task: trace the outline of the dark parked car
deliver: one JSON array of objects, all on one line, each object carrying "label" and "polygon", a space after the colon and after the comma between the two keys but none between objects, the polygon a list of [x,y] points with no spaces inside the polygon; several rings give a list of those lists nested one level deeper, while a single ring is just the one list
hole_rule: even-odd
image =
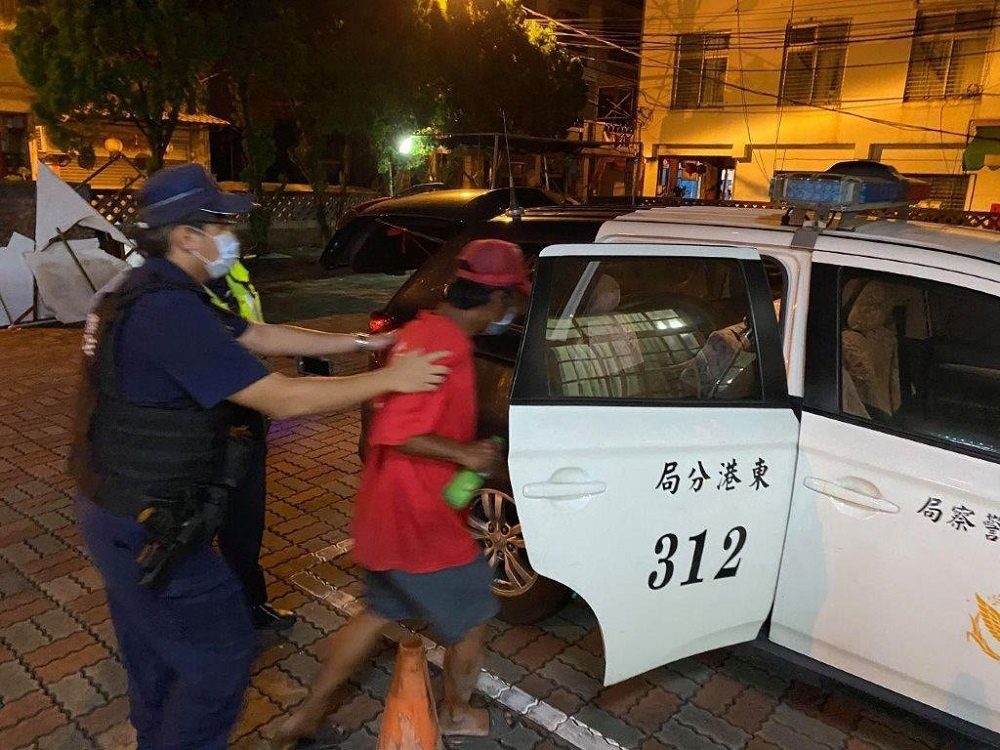
[{"label": "dark parked car", "polygon": [[[420,267],[450,239],[477,223],[503,214],[510,206],[510,190],[493,189],[432,190],[402,197],[369,202],[352,217],[342,222],[324,250],[320,263],[328,270],[349,267],[358,272],[399,273]],[[530,208],[557,205],[557,198],[537,188],[519,187],[515,189],[519,207]]]},{"label": "dark parked car", "polygon": [[[627,208],[589,208],[579,207],[529,210],[519,221],[504,216],[479,223],[447,243],[403,285],[384,310],[372,314],[370,324],[371,332],[391,331],[412,319],[420,309],[431,309],[437,306],[455,270],[459,251],[471,239],[486,237],[500,238],[520,244],[530,262],[545,248],[554,244],[593,242],[601,223],[633,209]],[[472,531],[482,543],[495,570],[494,590],[501,599],[503,618],[514,623],[534,622],[557,610],[566,602],[570,592],[562,586],[535,573],[526,554],[507,473],[491,479],[473,504],[471,523]],[[481,437],[507,436],[508,399],[515,361],[523,332],[523,314],[503,335],[479,338],[475,341]],[[363,453],[370,412],[367,408],[363,410],[361,448]],[[380,358],[372,358],[372,367],[381,366]]]}]

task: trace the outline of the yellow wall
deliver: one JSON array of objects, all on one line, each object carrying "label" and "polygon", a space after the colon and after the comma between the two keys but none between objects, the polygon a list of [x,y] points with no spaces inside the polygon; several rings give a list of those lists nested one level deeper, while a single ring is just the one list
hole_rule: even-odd
[{"label": "yellow wall", "polygon": [[[29,113],[31,109],[32,91],[18,74],[14,57],[0,36],[0,112]],[[188,127],[178,126],[165,159],[168,165],[195,162],[208,166],[210,162],[209,135],[205,127]],[[97,167],[106,162],[107,154],[103,147],[103,140],[112,136],[121,140],[125,146],[124,153],[130,157],[149,149],[135,127],[123,124],[109,124],[93,142],[97,157]],[[93,186],[99,188],[120,188],[134,176],[135,172],[124,163],[118,163],[101,175],[93,182]],[[31,153],[33,176],[37,177],[37,160],[59,152],[58,148],[51,144],[39,127],[33,130],[35,136],[28,145]],[[74,160],[64,168],[54,164],[52,168],[68,182],[78,182],[87,178],[91,171],[79,168]]]},{"label": "yellow wall", "polygon": [[[711,31],[730,33],[727,83],[776,95],[779,91],[783,54],[781,41],[766,49],[753,38],[766,30],[775,31],[766,38],[780,40],[790,18],[793,22],[850,20],[852,36],[878,34],[873,24],[909,20],[909,24],[891,23],[892,29],[911,28],[919,4],[911,1],[880,0],[846,0],[828,5],[818,0],[799,0],[793,4],[788,0],[743,0],[738,22],[734,0],[646,0],[640,105],[651,110],[641,138],[645,157],[644,194],[653,195],[656,189],[656,155],[701,156],[730,156],[737,159],[734,199],[742,200],[766,199],[770,177],[775,170],[820,170],[839,160],[877,158],[908,174],[961,174],[961,155],[966,143],[964,136],[922,132],[869,122],[843,113],[847,110],[866,116],[964,134],[972,130],[972,123],[997,124],[1000,120],[1000,69],[993,54],[987,54],[983,77],[984,94],[981,98],[904,102],[903,96],[911,45],[910,38],[849,43],[840,104],[831,112],[789,104],[780,109],[775,98],[726,87],[723,107],[695,110],[670,110],[675,59],[674,34]],[[1000,172],[983,169],[972,176],[966,208],[983,211],[1000,202]],[[927,11],[954,9],[955,3],[918,3]],[[996,31],[987,48],[998,47]]]}]

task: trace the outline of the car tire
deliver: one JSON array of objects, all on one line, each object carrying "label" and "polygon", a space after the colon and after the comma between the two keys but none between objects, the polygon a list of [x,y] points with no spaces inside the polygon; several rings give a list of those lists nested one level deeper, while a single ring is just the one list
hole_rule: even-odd
[{"label": "car tire", "polygon": [[549,617],[565,605],[572,593],[568,588],[556,582],[538,575],[530,564],[521,534],[516,509],[510,487],[505,485],[484,487],[470,505],[470,529],[481,545],[495,572],[494,591],[501,603],[500,619],[512,624],[532,624]]}]

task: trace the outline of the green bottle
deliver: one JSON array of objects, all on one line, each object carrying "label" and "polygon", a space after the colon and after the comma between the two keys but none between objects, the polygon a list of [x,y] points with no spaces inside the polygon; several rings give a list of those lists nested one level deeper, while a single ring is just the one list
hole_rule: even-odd
[{"label": "green bottle", "polygon": [[[456,510],[463,510],[468,507],[478,491],[485,485],[488,474],[482,474],[468,468],[463,468],[457,472],[450,482],[444,488],[443,495],[449,506]],[[494,435],[492,441],[502,448],[505,444],[504,439]]]}]

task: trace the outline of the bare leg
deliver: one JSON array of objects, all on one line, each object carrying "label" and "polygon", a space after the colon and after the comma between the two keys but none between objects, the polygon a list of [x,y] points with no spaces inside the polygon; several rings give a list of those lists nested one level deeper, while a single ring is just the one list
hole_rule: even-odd
[{"label": "bare leg", "polygon": [[445,735],[488,736],[490,728],[489,712],[485,709],[473,709],[470,704],[471,697],[476,685],[481,668],[483,655],[483,642],[487,626],[481,625],[469,632],[461,642],[447,650],[444,665],[444,697],[440,719],[441,732]]},{"label": "bare leg", "polygon": [[353,618],[328,640],[329,654],[305,701],[282,726],[275,735],[276,744],[285,743],[301,738],[312,738],[319,732],[330,709],[331,699],[338,689],[372,652],[382,633],[391,622],[365,610]]}]

